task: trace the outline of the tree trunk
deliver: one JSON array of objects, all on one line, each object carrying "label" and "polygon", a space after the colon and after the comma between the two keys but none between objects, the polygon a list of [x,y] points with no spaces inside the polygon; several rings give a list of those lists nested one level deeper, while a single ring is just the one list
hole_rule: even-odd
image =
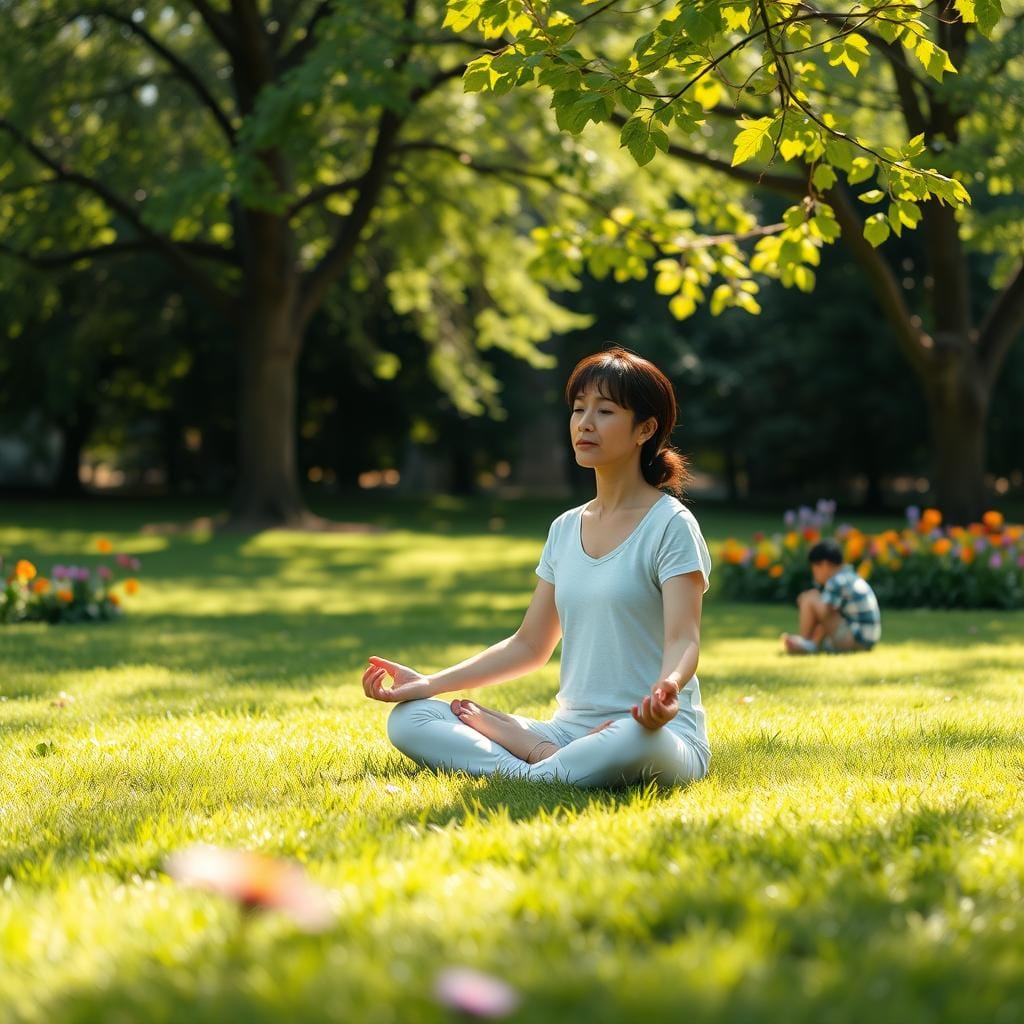
[{"label": "tree trunk", "polygon": [[57,473],[53,486],[53,495],[63,498],[81,497],[84,491],[79,474],[82,451],[92,429],[94,416],[81,410],[77,414],[59,424],[62,436],[60,460]]},{"label": "tree trunk", "polygon": [[947,522],[963,524],[978,520],[984,510],[984,475],[986,463],[986,429],[990,397],[990,388],[968,343],[940,346],[937,339],[937,360],[923,376],[929,412],[929,424],[935,463],[934,496]]},{"label": "tree trunk", "polygon": [[296,335],[289,292],[285,290],[264,296],[244,310],[239,348],[238,439],[238,475],[233,503],[231,526],[235,528],[256,529],[277,526],[300,526],[309,524],[313,518],[306,508],[299,484],[296,460],[296,373],[301,341]]}]

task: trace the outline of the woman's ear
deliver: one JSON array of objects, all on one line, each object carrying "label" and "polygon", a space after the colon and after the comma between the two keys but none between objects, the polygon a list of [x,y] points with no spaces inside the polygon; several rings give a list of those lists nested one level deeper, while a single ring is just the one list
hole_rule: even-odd
[{"label": "woman's ear", "polygon": [[656,418],[652,417],[643,423],[641,430],[641,444],[645,443],[655,436],[657,431],[658,423]]}]

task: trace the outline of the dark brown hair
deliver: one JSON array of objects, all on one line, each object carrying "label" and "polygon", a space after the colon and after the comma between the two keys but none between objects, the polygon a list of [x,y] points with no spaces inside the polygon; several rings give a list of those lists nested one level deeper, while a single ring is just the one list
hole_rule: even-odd
[{"label": "dark brown hair", "polygon": [[604,397],[633,412],[635,424],[654,418],[657,424],[654,435],[641,447],[640,465],[644,479],[653,486],[681,495],[688,478],[685,458],[668,442],[676,425],[677,404],[672,384],[661,370],[651,362],[619,346],[613,346],[604,351],[588,356],[579,362],[571,373],[565,389],[565,398],[570,407],[580,395],[592,388]]}]

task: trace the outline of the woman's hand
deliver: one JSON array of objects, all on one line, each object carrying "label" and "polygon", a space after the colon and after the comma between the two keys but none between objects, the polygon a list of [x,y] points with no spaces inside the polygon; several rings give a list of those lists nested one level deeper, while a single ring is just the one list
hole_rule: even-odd
[{"label": "woman's hand", "polygon": [[[424,676],[412,669],[376,656],[370,656],[369,665],[362,677],[363,688],[367,697],[384,702],[399,702],[427,698],[433,696],[429,678]],[[385,688],[384,679],[389,676],[393,679],[390,688]]]},{"label": "woman's hand", "polygon": [[641,704],[632,706],[632,716],[642,726],[653,731],[659,729],[673,719],[679,711],[678,698],[679,686],[671,680],[662,680],[652,686],[651,695],[644,698]]}]

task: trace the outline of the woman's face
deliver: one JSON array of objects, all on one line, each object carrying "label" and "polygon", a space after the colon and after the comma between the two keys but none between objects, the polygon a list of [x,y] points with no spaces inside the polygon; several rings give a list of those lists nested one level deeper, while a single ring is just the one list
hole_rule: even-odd
[{"label": "woman's face", "polygon": [[634,422],[634,413],[604,396],[595,388],[589,388],[574,399],[570,421],[570,434],[577,462],[582,467],[595,468],[608,466],[638,458],[642,444],[652,436],[656,429],[656,420],[651,418],[640,424]]}]

